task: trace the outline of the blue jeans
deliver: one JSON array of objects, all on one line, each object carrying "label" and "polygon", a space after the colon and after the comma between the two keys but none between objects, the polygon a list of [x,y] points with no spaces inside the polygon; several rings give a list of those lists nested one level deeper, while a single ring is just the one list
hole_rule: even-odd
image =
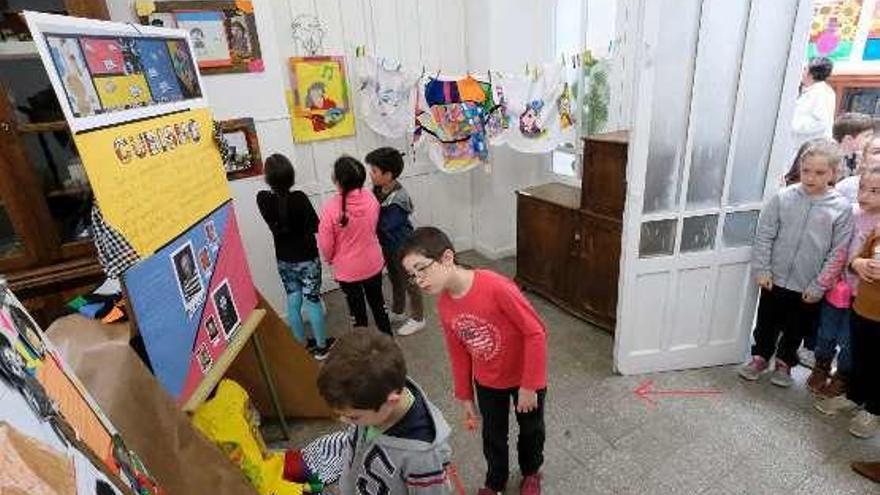
[{"label": "blue jeans", "polygon": [[[851,369],[850,326],[850,309],[837,308],[824,301],[821,306],[819,327],[815,349],[815,356],[817,361],[832,361],[837,353],[837,370],[845,375],[849,373]],[[838,354],[837,347],[840,349]]]}]

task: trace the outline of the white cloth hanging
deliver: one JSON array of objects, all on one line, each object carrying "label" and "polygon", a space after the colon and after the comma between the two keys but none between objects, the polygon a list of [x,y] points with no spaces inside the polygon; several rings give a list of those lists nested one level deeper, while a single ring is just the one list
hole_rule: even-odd
[{"label": "white cloth hanging", "polygon": [[377,134],[390,138],[398,138],[406,136],[413,131],[414,123],[413,117],[415,100],[416,84],[419,77],[404,70],[399,62],[365,56],[359,59],[358,70],[357,96],[359,117]]}]

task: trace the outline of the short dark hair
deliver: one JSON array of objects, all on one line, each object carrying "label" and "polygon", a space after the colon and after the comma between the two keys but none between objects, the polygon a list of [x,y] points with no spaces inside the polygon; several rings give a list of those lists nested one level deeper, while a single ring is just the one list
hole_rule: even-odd
[{"label": "short dark hair", "polygon": [[832,134],[835,141],[840,142],[847,136],[855,137],[862,133],[869,130],[873,131],[874,127],[874,123],[872,117],[863,113],[850,112],[839,115],[833,125]]},{"label": "short dark hair", "polygon": [[287,157],[281,154],[276,153],[269,156],[265,161],[265,181],[275,193],[280,193],[287,192],[295,184],[295,173],[293,165]]},{"label": "short dark hair", "polygon": [[813,79],[818,82],[826,80],[831,74],[833,70],[833,63],[828,57],[816,57],[811,59],[808,65],[808,70]]},{"label": "short dark hair", "polygon": [[400,391],[405,387],[407,373],[405,361],[401,350],[391,337],[372,329],[356,329],[339,338],[321,367],[318,375],[317,382],[319,392],[330,407],[338,409],[345,408],[363,409],[376,411],[386,402],[390,393]]},{"label": "short dark hair", "polygon": [[383,172],[390,172],[395,180],[401,175],[404,167],[403,154],[395,148],[389,147],[380,147],[370,152],[365,156],[365,160],[370,166],[374,166]]},{"label": "short dark hair", "polygon": [[433,260],[438,261],[442,258],[443,254],[446,250],[451,250],[454,256],[455,252],[454,247],[448,236],[442,231],[435,227],[428,226],[415,229],[408,239],[404,242],[399,251],[400,260],[409,254],[419,254]]}]

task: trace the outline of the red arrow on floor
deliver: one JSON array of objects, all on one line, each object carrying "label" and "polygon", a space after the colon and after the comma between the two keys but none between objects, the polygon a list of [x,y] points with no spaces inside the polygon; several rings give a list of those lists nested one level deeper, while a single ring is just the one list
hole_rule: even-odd
[{"label": "red arrow on floor", "polygon": [[652,380],[644,380],[633,392],[638,398],[643,400],[652,405],[656,405],[657,401],[654,397],[664,396],[683,397],[691,397],[714,396],[722,394],[720,390],[711,389],[703,390],[654,390]]}]

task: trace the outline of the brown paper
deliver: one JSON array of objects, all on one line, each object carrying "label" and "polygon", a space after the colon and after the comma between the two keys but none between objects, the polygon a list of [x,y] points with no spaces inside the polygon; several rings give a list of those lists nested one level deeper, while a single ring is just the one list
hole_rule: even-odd
[{"label": "brown paper", "polygon": [[0,495],[76,495],[75,476],[71,460],[66,456],[37,440],[23,434],[5,422],[0,421]]},{"label": "brown paper", "polygon": [[46,332],[49,338],[121,435],[128,447],[138,454],[162,488],[170,495],[255,495],[256,491],[233,464],[214,446],[194,429],[189,419],[162,388],[128,345],[130,331],[127,324],[107,325],[75,315],[58,319]]}]

